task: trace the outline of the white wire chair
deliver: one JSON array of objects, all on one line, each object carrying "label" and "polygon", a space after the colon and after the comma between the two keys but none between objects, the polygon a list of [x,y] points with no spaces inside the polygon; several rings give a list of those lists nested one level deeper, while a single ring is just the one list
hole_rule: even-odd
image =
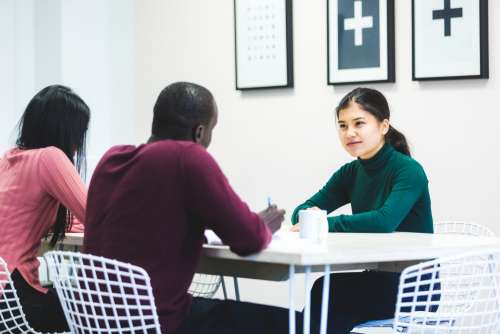
[{"label": "white wire chair", "polygon": [[192,282],[188,290],[188,291],[193,297],[197,297],[212,298],[217,291],[222,281],[222,276],[211,275],[205,274],[195,274],[193,278]]},{"label": "white wire chair", "polygon": [[36,331],[28,324],[15,288],[9,271],[6,263],[0,256],[0,334],[13,333],[22,333],[39,334],[40,332]]},{"label": "white wire chair", "polygon": [[59,251],[51,251],[44,255],[49,265],[49,273],[56,289],[72,333],[84,334],[117,333],[154,333],[161,334],[154,298],[149,276],[145,270],[140,267],[119,261],[87,254]]},{"label": "white wire chair", "polygon": [[[487,227],[479,224],[463,221],[440,221],[434,224],[434,234],[453,234],[466,235],[480,237],[491,237],[495,236],[494,232]],[[359,325],[354,328],[351,333],[387,333],[392,332],[394,324],[394,319],[386,319],[370,321]],[[441,310],[445,310],[446,306],[447,300],[455,300],[456,304],[460,299],[462,303],[460,312],[465,312],[471,307],[471,303],[475,295],[475,291],[473,290],[468,294],[458,293],[453,289],[445,290],[441,292]],[[441,276],[458,276],[463,273],[455,272],[456,266],[450,266],[441,268]],[[474,289],[474,283],[477,283],[477,280],[466,282],[469,288]]]},{"label": "white wire chair", "polygon": [[434,226],[434,234],[455,234],[475,236],[479,237],[483,236],[487,237],[491,237],[495,236],[494,232],[486,226],[471,222],[461,221],[438,221]]},{"label": "white wire chair", "polygon": [[[409,267],[402,272],[394,321],[394,333],[437,333],[460,334],[484,334],[497,333],[500,328],[500,249],[493,250],[472,252],[450,257],[441,258]],[[443,267],[455,274],[451,275],[443,274]]]},{"label": "white wire chair", "polygon": [[[445,334],[491,334],[500,332],[500,249],[493,250],[472,252],[455,256],[442,258],[426,262],[406,268],[401,275],[397,301],[395,318],[390,321],[392,326],[368,331],[380,333]],[[369,333],[362,328],[350,333]]]}]

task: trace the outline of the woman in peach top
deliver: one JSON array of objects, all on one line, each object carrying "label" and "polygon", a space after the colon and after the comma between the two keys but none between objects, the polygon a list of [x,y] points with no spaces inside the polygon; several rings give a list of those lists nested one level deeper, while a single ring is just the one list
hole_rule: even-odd
[{"label": "woman in peach top", "polygon": [[90,111],[86,103],[69,88],[57,85],[44,88],[35,95],[28,105],[20,121],[17,145],[6,153],[0,160],[0,256],[6,261],[28,321],[36,331],[61,331],[69,329],[55,291],[43,288],[38,279],[38,267],[37,254],[43,237],[52,232],[52,237],[50,241],[52,245],[64,237],[65,231],[83,231],[83,225],[79,222],[84,222],[87,190],[79,174],[79,169],[85,165],[85,140],[90,117]]}]

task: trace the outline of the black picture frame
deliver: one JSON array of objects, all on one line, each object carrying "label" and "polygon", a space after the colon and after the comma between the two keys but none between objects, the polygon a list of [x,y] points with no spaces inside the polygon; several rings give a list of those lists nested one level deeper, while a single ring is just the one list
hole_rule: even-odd
[{"label": "black picture frame", "polygon": [[[446,80],[477,79],[489,79],[488,15],[488,0],[468,0],[467,6],[453,8],[449,0],[443,0],[443,7],[433,9],[429,16],[420,14],[424,12],[428,12],[427,8],[422,9],[426,2],[421,0],[412,0],[412,81]],[[459,52],[462,58],[465,52],[470,58],[468,62],[462,61],[453,68],[455,64],[453,54],[457,54],[451,46],[459,45],[459,43],[444,43],[442,48],[436,48],[434,38],[429,38],[424,42],[424,36],[441,36],[448,37],[453,36],[453,18],[460,18],[465,17],[467,9],[477,5],[478,19],[477,26],[473,26],[474,29],[462,29],[473,35],[469,38],[477,38],[478,50],[473,50],[468,43],[462,43]],[[429,30],[429,22],[431,18],[435,21],[443,20],[443,29],[438,34],[434,33],[417,31],[417,27],[427,27],[423,30]],[[431,52],[437,56],[432,57]],[[432,48],[429,44],[435,45]],[[459,11],[451,12],[459,9]]]},{"label": "black picture frame", "polygon": [[[285,88],[292,88],[294,84],[293,59],[293,17],[292,0],[262,0],[257,3],[252,0],[234,0],[234,26],[235,60],[235,88],[242,91],[247,90]],[[257,31],[251,29],[258,29]]]},{"label": "black picture frame", "polygon": [[[354,8],[356,2],[373,1],[371,0],[327,0],[327,85],[349,85],[365,83],[372,83],[395,82],[396,77],[395,72],[395,29],[394,8],[395,4],[394,0],[379,0],[378,4],[378,34],[376,34],[379,42],[378,53],[378,67],[376,63],[370,67],[355,67],[355,63],[351,68],[341,68],[339,54],[344,53],[342,45],[339,45],[339,16],[339,1],[351,3]],[[363,53],[354,51],[354,53],[362,54]],[[377,23],[377,20],[375,20],[375,27]]]}]

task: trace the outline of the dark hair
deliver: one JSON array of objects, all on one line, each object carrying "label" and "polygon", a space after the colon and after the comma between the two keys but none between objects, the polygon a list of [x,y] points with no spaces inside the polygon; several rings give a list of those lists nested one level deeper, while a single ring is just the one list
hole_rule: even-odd
[{"label": "dark hair", "polygon": [[[43,89],[34,96],[27,106],[19,122],[19,136],[15,144],[21,149],[37,149],[52,146],[59,148],[76,167],[77,171],[85,173],[86,162],[85,158],[86,146],[86,134],[90,118],[90,110],[86,103],[75,93],[70,88],[59,85],[52,85]],[[55,223],[52,229],[53,235],[50,242],[52,246],[59,240],[64,238],[65,231],[70,228],[72,217],[69,211],[60,203]],[[76,163],[74,158],[76,152]]]},{"label": "dark hair", "polygon": [[[385,119],[390,120],[390,111],[388,103],[386,99],[382,93],[376,90],[367,88],[360,87],[353,90],[343,97],[336,109],[337,119],[340,111],[348,107],[351,103],[355,102],[364,110],[368,112],[381,122]],[[390,125],[389,129],[385,137],[387,142],[391,144],[396,150],[406,155],[411,156],[409,147],[405,137],[403,134]]]},{"label": "dark hair", "polygon": [[154,112],[152,128],[152,132],[153,136],[164,139],[173,139],[177,140],[190,139],[192,135],[193,128],[200,124],[207,126],[213,114],[214,106],[214,99],[209,90],[197,84],[186,82],[176,82],[165,87],[159,95],[154,107]]}]

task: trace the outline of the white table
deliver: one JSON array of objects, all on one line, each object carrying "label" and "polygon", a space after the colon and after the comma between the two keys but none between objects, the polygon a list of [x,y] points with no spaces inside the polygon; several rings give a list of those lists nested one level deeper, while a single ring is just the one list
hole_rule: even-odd
[{"label": "white table", "polygon": [[[321,333],[326,333],[326,317],[328,304],[329,272],[341,270],[374,269],[388,271],[399,271],[411,264],[466,251],[500,248],[500,238],[437,234],[407,233],[400,232],[384,234],[368,233],[330,233],[325,247],[316,246],[298,238],[298,233],[284,232],[270,244],[268,248],[255,255],[241,257],[231,252],[227,246],[204,245],[201,262],[197,271],[203,273],[271,280],[289,280],[290,318],[290,333],[295,333],[294,294],[294,275],[299,272],[305,272],[305,283],[306,299],[304,311],[304,334],[309,334],[310,306],[310,295],[308,291],[311,272],[325,272],[323,292],[321,323]],[[71,246],[81,246],[83,241],[82,234],[67,233],[63,244]]]}]

